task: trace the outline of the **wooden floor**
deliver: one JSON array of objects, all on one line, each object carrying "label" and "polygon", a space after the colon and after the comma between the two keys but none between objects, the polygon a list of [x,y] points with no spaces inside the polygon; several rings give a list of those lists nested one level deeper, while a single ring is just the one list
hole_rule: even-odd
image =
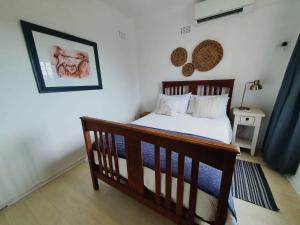
[{"label": "wooden floor", "polygon": [[[167,225],[173,223],[121,193],[103,183],[100,183],[100,191],[97,192],[93,191],[87,162],[68,172],[62,176],[29,195],[20,201],[0,212],[0,225],[102,225],[141,225],[154,224],[158,225],[162,224]],[[300,225],[300,199],[295,192],[286,179],[270,169],[266,165],[262,163],[263,169],[270,185],[280,212],[274,212],[240,200],[235,199],[235,206],[237,211],[238,219],[240,225]],[[241,159],[258,162],[262,161],[258,158],[252,158],[246,154],[242,154]]]}]

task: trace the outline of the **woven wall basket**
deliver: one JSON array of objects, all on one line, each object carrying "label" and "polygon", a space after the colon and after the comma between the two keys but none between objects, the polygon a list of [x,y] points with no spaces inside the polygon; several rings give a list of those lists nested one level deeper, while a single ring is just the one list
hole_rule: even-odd
[{"label": "woven wall basket", "polygon": [[192,62],[197,70],[201,71],[202,72],[208,71],[212,69],[222,60],[223,56],[223,49],[221,45],[221,44],[216,41],[212,40],[206,40],[202,42],[194,49],[192,56]]},{"label": "woven wall basket", "polygon": [[182,68],[182,74],[187,77],[192,75],[194,72],[195,68],[193,64],[192,63],[189,63],[185,64]]},{"label": "woven wall basket", "polygon": [[171,55],[171,61],[174,66],[178,67],[184,65],[186,63],[188,54],[186,50],[187,49],[185,49],[181,47],[174,49]]}]

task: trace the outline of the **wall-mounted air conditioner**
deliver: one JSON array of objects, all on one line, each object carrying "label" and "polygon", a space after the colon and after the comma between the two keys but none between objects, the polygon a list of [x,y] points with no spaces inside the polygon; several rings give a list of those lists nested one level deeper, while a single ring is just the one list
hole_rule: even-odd
[{"label": "wall-mounted air conditioner", "polygon": [[254,6],[254,0],[204,0],[199,2],[195,3],[195,19],[197,23],[197,24],[203,22],[217,18],[233,14],[242,12]]}]

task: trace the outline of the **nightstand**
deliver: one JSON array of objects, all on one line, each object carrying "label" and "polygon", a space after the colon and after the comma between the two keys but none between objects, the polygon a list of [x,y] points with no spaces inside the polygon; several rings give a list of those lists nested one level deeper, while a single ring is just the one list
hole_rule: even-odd
[{"label": "nightstand", "polygon": [[[233,132],[233,136],[232,143],[237,145],[242,148],[246,148],[251,150],[251,155],[254,156],[259,132],[262,118],[266,116],[264,112],[257,108],[252,108],[249,110],[239,110],[238,108],[234,108],[233,113],[234,117]],[[253,127],[252,138],[247,139],[245,138],[241,138],[237,136],[237,131],[239,126],[244,126]]]}]

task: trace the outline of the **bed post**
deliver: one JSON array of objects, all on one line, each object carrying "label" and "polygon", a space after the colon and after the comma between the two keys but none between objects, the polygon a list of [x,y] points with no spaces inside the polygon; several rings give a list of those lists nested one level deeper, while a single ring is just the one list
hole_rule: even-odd
[{"label": "bed post", "polygon": [[128,182],[128,186],[129,186],[131,190],[133,190],[141,195],[144,195],[144,185],[143,162],[142,157],[141,142],[139,139],[132,137],[125,137],[126,158],[127,162]]},{"label": "bed post", "polygon": [[232,182],[232,177],[233,175],[236,156],[235,154],[226,154],[225,156],[224,154],[223,165],[223,170],[222,174],[220,191],[218,199],[218,204],[216,216],[215,223],[214,225],[225,225],[226,219],[227,219],[228,205],[228,200],[230,192],[230,190]]},{"label": "bed post", "polygon": [[94,171],[95,171],[95,166],[96,168],[93,152],[91,140],[90,131],[86,129],[85,123],[83,119],[81,118],[82,125],[85,142],[87,154],[88,159],[89,163],[90,170],[93,186],[94,190],[99,190],[99,186],[98,181],[96,175]]}]

